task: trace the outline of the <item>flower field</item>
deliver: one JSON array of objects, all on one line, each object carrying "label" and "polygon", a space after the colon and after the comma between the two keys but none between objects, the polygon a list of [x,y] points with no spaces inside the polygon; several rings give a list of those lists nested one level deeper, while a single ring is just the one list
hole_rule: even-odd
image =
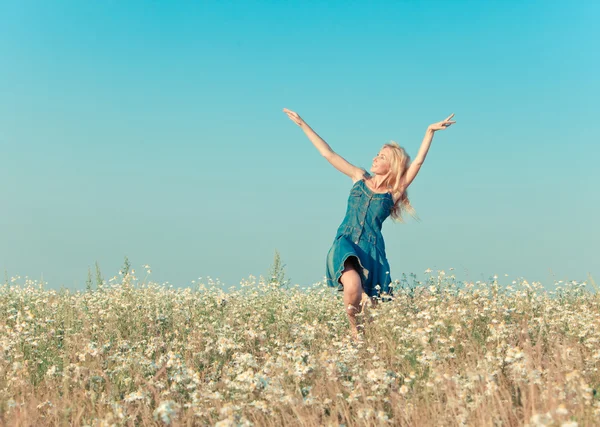
[{"label": "flower field", "polygon": [[557,283],[556,291],[548,292],[539,284],[520,280],[501,285],[495,276],[487,282],[459,283],[440,270],[422,282],[404,280],[395,284],[395,297],[358,316],[365,327],[361,342],[353,342],[340,294],[319,282],[307,289],[266,284],[252,277],[226,292],[211,281],[183,289],[139,280],[130,274],[92,290],[75,292],[46,290],[36,281],[14,279],[0,288],[0,424],[10,426],[75,425],[100,426],[143,425],[271,426],[290,425],[313,426],[427,425],[512,426],[575,426],[600,425],[600,397],[596,392],[600,384],[600,297],[583,283]]}]

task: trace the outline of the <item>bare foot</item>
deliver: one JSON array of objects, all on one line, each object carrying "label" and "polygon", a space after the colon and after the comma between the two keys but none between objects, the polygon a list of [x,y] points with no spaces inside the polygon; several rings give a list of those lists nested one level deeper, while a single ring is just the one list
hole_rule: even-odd
[{"label": "bare foot", "polygon": [[363,325],[357,325],[357,327],[352,329],[352,337],[354,342],[357,343],[364,343],[365,332],[364,327]]}]

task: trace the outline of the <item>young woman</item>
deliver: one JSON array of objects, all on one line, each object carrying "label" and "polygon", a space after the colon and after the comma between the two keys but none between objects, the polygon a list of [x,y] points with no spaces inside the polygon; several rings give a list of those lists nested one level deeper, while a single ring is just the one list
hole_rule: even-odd
[{"label": "young woman", "polygon": [[454,114],[443,120],[428,127],[420,149],[414,161],[410,162],[410,158],[404,149],[394,142],[385,144],[374,159],[371,168],[372,176],[364,169],[354,166],[332,150],[330,146],[312,130],[297,113],[284,108],[283,110],[293,122],[300,126],[322,156],[338,170],[351,178],[354,184],[351,188],[345,217],[337,231],[336,236],[327,256],[326,268],[327,284],[343,292],[343,299],[354,339],[358,338],[358,329],[355,315],[361,312],[363,305],[363,292],[375,307],[377,298],[386,294],[392,297],[391,280],[381,229],[383,221],[390,215],[394,220],[403,221],[401,215],[404,210],[414,216],[414,210],[410,204],[407,194],[407,189],[416,176],[425,159],[435,132],[447,128],[456,122],[451,120]]}]

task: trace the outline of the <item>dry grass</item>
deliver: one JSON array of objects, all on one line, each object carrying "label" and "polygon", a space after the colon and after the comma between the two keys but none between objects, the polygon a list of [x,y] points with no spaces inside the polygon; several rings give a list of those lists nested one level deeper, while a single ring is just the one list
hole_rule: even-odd
[{"label": "dry grass", "polygon": [[174,425],[259,426],[450,425],[494,426],[541,425],[600,425],[600,402],[597,396],[600,330],[599,295],[585,290],[585,283],[567,283],[548,294],[539,284],[520,281],[508,287],[495,282],[457,284],[441,271],[424,284],[396,289],[396,298],[371,310],[363,343],[353,344],[340,295],[318,283],[306,291],[298,288],[282,289],[250,279],[226,293],[209,284],[182,289],[141,282],[129,275],[120,282],[89,292],[70,293],[45,290],[35,282],[13,283],[0,287],[0,424],[5,425]]}]

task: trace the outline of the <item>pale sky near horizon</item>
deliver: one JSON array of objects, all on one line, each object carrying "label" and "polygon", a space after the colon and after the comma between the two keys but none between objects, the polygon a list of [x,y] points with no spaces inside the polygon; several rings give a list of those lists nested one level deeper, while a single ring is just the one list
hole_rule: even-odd
[{"label": "pale sky near horizon", "polygon": [[0,171],[2,208],[0,212],[0,265],[3,275],[43,279],[52,288],[84,289],[88,269],[98,262],[106,279],[116,275],[126,255],[143,278],[141,265],[150,264],[153,281],[183,286],[209,276],[233,287],[250,275],[266,274],[278,249],[292,283],[308,285],[324,279],[326,254],[344,215],[351,180],[330,166],[281,109],[292,108],[343,157],[366,170],[383,143],[394,139],[415,157],[427,126],[455,113],[456,126],[436,134],[426,160],[408,194],[422,222],[407,217],[406,224],[384,223],[383,231],[393,280],[414,272],[423,281],[426,268],[455,273],[459,280],[485,280],[497,273],[502,284],[522,277],[551,287],[555,280],[586,280],[588,273],[600,283],[600,227],[596,224],[600,209],[598,124],[600,5],[596,2],[477,2],[463,1],[318,3],[265,2],[19,1],[0,1]]}]

